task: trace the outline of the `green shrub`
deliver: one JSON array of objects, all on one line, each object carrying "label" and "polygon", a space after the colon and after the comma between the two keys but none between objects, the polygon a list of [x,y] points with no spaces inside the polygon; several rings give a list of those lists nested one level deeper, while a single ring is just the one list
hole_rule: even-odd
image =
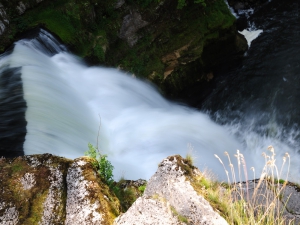
[{"label": "green shrub", "polygon": [[[178,0],[177,7],[177,9],[182,9],[185,5],[186,7],[187,3],[186,0]],[[201,4],[202,7],[206,7],[206,5],[205,0],[194,0],[194,3],[197,4]]]},{"label": "green shrub", "polygon": [[124,189],[117,186],[116,187],[115,185],[113,190],[115,194],[119,200],[121,205],[121,210],[123,213],[127,211],[132,205],[136,200],[137,198],[137,196],[135,192],[134,188],[130,187]]},{"label": "green shrub", "polygon": [[143,194],[146,188],[146,185],[143,185],[139,187],[138,190]]},{"label": "green shrub", "polygon": [[114,168],[111,163],[107,158],[107,155],[101,154],[98,148],[94,147],[93,145],[89,143],[88,146],[89,150],[86,151],[85,154],[86,155],[94,159],[96,159],[96,163],[95,165],[98,169],[97,171],[102,179],[107,185],[111,186],[113,183],[114,182],[113,177],[113,170]]}]

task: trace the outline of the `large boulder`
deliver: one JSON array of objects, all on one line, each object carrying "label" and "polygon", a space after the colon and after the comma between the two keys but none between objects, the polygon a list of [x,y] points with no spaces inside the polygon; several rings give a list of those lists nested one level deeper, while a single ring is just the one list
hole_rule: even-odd
[{"label": "large boulder", "polygon": [[126,213],[121,215],[115,220],[115,224],[132,224],[133,220],[139,224],[183,224],[188,222],[190,224],[200,224],[212,225],[216,224],[223,225],[228,224],[212,207],[209,202],[205,200],[203,196],[199,195],[190,183],[191,176],[196,176],[201,173],[197,168],[191,167],[185,159],[178,155],[174,156],[171,156],[165,159],[160,163],[157,172],[150,178],[143,196],[138,199]]},{"label": "large boulder", "polygon": [[67,159],[47,154],[36,155],[20,157],[13,159],[0,158],[0,180],[1,184],[0,191],[0,224],[13,225],[18,224],[27,225],[42,224],[70,224],[74,225],[78,224],[112,224],[113,219],[119,214],[119,203],[115,196],[109,192],[109,188],[100,179],[93,165],[94,160],[87,157],[83,157],[73,160]]}]

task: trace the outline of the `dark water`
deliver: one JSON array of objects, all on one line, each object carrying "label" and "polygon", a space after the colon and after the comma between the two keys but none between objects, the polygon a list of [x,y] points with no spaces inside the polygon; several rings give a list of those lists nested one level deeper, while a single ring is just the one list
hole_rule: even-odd
[{"label": "dark water", "polygon": [[23,97],[23,86],[22,82],[21,77],[20,67],[10,68],[5,64],[0,67],[0,129],[0,148],[1,156],[10,157],[23,155],[23,144],[25,140],[26,130],[26,125],[27,123],[25,119],[26,103]]},{"label": "dark water", "polygon": [[259,37],[253,41],[250,48],[246,54],[241,65],[231,70],[219,74],[219,79],[216,87],[212,94],[207,98],[202,106],[202,110],[209,110],[213,118],[221,124],[243,123],[245,128],[267,136],[272,136],[282,140],[293,146],[298,148],[299,144],[299,137],[298,133],[300,121],[300,42],[299,4],[298,1],[292,0],[285,1],[273,0],[255,12],[249,19],[249,24],[263,30]]},{"label": "dark water", "polygon": [[[9,157],[14,157],[24,155],[23,144],[24,144],[27,131],[26,126],[27,126],[27,122],[25,118],[25,114],[27,109],[27,105],[24,96],[22,76],[22,66],[15,65],[10,58],[14,47],[12,46],[7,52],[0,56],[0,156]],[[44,30],[37,28],[23,35],[23,39],[18,42],[39,50],[50,57],[62,51],[67,49],[62,45],[54,37]],[[20,57],[26,58],[28,56],[25,55]]]}]

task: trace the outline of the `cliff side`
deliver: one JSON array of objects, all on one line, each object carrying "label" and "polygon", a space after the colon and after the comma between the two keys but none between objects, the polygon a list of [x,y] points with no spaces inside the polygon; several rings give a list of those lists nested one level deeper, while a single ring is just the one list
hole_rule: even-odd
[{"label": "cliff side", "polygon": [[[74,0],[53,1],[47,0],[4,0],[0,5],[0,51],[4,51],[11,43],[21,37],[23,33],[35,27],[42,26],[54,33],[76,54],[86,58],[89,63],[117,67],[132,73],[139,77],[150,80],[159,86],[167,95],[176,97],[181,95],[185,90],[196,82],[202,82],[204,90],[214,76],[214,69],[217,65],[227,63],[235,56],[244,52],[247,48],[247,44],[244,38],[236,32],[235,19],[231,14],[223,0],[203,1],[197,4],[192,1],[184,1],[166,0],[156,1],[152,0],[144,1],[119,0],[106,2],[95,0],[88,0],[79,2]],[[183,2],[186,4],[179,7],[179,2]]]}]

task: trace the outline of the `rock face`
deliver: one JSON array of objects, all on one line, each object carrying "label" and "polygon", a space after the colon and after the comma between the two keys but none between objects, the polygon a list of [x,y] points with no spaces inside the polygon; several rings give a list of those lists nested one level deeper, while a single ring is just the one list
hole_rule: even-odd
[{"label": "rock face", "polygon": [[[19,15],[20,15],[24,14],[26,10],[33,7],[40,2],[44,1],[43,0],[29,1],[31,0],[16,1],[14,0],[9,2],[4,0],[3,3],[0,3],[0,36],[4,33],[6,29],[10,22],[9,20],[13,19],[14,15],[14,14]],[[14,4],[14,8],[10,8],[10,4]],[[3,4],[4,4],[6,5],[4,6]],[[8,10],[8,14],[7,12]]]},{"label": "rock face", "polygon": [[0,180],[1,184],[0,191],[0,225],[29,224],[50,224],[112,224],[113,219],[119,214],[119,202],[110,192],[107,186],[102,183],[93,166],[93,159],[86,157],[82,157],[74,160],[70,160],[48,154],[38,155],[19,157],[12,160],[2,158],[0,161]]},{"label": "rock face", "polygon": [[[138,221],[137,224],[185,224],[182,222],[187,222],[190,224],[200,224],[212,225],[216,224],[223,225],[228,224],[210,205],[202,196],[198,195],[186,177],[187,169],[190,167],[184,159],[178,155],[169,157],[161,162],[157,171],[151,178],[148,183],[144,195],[136,201],[133,205],[127,212],[116,219],[114,224],[131,224],[130,221]],[[196,174],[201,172],[198,169],[194,168],[192,172]]]},{"label": "rock face", "polygon": [[258,8],[264,4],[268,2],[268,0],[228,0],[228,4],[233,7],[234,10],[238,13],[239,10],[246,10],[251,9]]},{"label": "rock face", "polygon": [[186,90],[196,82],[203,82],[203,87],[207,86],[210,80],[205,79],[208,73],[214,73],[213,68],[221,63],[229,64],[228,59],[236,60],[230,56],[241,55],[247,48],[247,41],[240,37],[235,27],[235,18],[231,14],[223,0],[206,1],[205,5],[187,1],[187,5],[178,10],[178,2],[173,0],[155,1],[106,1],[92,0],[82,1],[68,0],[64,1],[38,0],[4,0],[0,5],[0,52],[4,51],[21,34],[33,28],[41,26],[56,34],[74,53],[84,57],[93,64],[100,64],[112,67],[118,67],[135,74],[138,77],[150,80],[161,88],[164,92],[170,96],[178,97]]},{"label": "rock face", "polygon": [[[269,181],[263,181],[255,180],[241,183],[240,188],[235,192],[233,194],[235,198],[239,199],[242,193],[244,199],[249,198],[249,201],[253,201],[255,198],[255,202],[252,203],[258,206],[259,205],[264,205],[265,202],[269,202],[273,201],[274,203],[275,211],[283,214],[287,221],[293,221],[296,225],[300,224],[300,188],[294,184],[287,182],[286,184],[280,183],[276,181],[273,183]],[[278,193],[280,193],[278,197]]]},{"label": "rock face", "polygon": [[6,27],[9,23],[7,15],[5,10],[2,4],[0,2],[0,37],[3,34],[6,28]]},{"label": "rock face", "polygon": [[120,31],[119,37],[127,41],[128,45],[132,47],[135,45],[138,40],[138,38],[136,32],[140,29],[148,25],[148,22],[144,21],[139,13],[134,11],[135,12],[133,12],[129,14],[124,17]]}]

